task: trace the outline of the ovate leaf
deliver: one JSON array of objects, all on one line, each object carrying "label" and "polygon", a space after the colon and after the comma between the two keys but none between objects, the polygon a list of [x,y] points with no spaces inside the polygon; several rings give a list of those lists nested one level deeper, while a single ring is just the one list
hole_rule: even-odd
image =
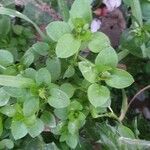
[{"label": "ovate leaf", "polygon": [[104,49],[109,47],[110,46],[110,42],[109,39],[104,33],[100,32],[96,32],[96,34],[95,32],[92,39],[89,43],[88,46],[91,51],[95,53],[98,53]]},{"label": "ovate leaf", "polygon": [[23,26],[16,24],[18,25],[13,25],[12,28],[14,33],[18,35],[21,35],[23,31]]},{"label": "ovate leaf", "polygon": [[35,84],[33,80],[28,78],[21,77],[15,76],[1,75],[0,76],[0,85],[5,86],[13,87],[22,88],[20,87],[25,88],[27,88]]},{"label": "ovate leaf", "polygon": [[44,129],[44,123],[39,119],[37,119],[36,122],[29,127],[28,128],[28,132],[32,138],[34,138],[40,134]]},{"label": "ovate leaf", "polygon": [[1,15],[0,18],[0,36],[6,36],[9,32],[11,28],[11,20],[8,16],[4,15]]},{"label": "ovate leaf", "polygon": [[93,85],[89,86],[88,91],[88,98],[91,104],[95,107],[100,107],[104,105],[110,98],[110,92],[108,88],[104,86],[99,85],[95,83],[96,84],[91,84]]},{"label": "ovate leaf", "polygon": [[4,140],[0,141],[0,149],[4,149],[8,148],[9,149],[13,149],[14,145],[13,141],[9,139],[2,139]]},{"label": "ovate leaf", "polygon": [[51,83],[51,75],[49,71],[45,68],[42,68],[38,70],[36,74],[36,83],[39,85],[43,84],[48,85]]},{"label": "ovate leaf", "polygon": [[49,50],[49,45],[46,43],[42,42],[38,42],[32,46],[33,50],[39,54],[39,55],[46,56],[48,54]]},{"label": "ovate leaf", "polygon": [[67,33],[70,33],[71,32],[71,28],[70,28],[69,24],[65,23],[67,22],[60,21],[57,21],[50,23],[46,28],[47,33],[50,38],[55,41],[58,41],[60,37]]},{"label": "ovate leaf", "polygon": [[58,0],[57,2],[58,4],[59,12],[61,16],[64,21],[68,21],[69,17],[69,9],[67,1],[63,0]]},{"label": "ovate leaf", "polygon": [[54,112],[55,116],[56,114],[56,117],[62,120],[67,120],[68,112],[67,108],[62,108],[58,109],[55,109]]},{"label": "ovate leaf", "polygon": [[4,66],[8,66],[13,63],[14,59],[13,56],[9,51],[0,49],[0,65]]},{"label": "ovate leaf", "polygon": [[110,78],[105,81],[107,84],[108,85],[115,88],[122,89],[127,87],[131,85],[134,81],[133,77],[126,71],[121,69],[115,69],[111,76],[110,77]]},{"label": "ovate leaf", "polygon": [[23,107],[23,112],[25,116],[30,116],[36,113],[37,110],[38,112],[39,106],[39,99],[35,97],[31,97],[31,95],[29,98],[28,96],[24,102]]},{"label": "ovate leaf", "polygon": [[44,150],[61,150],[59,149],[58,148],[54,142],[53,142],[49,144],[45,144],[44,146]]},{"label": "ovate leaf", "polygon": [[60,58],[67,58],[73,55],[78,52],[81,45],[81,42],[73,37],[74,36],[70,34],[66,34],[62,36],[58,41],[56,48],[56,55]]},{"label": "ovate leaf", "polygon": [[71,135],[73,134],[69,134],[66,141],[67,144],[70,148],[75,149],[76,145],[77,147],[78,142],[79,138],[78,140],[78,135],[75,134]]},{"label": "ovate leaf", "polygon": [[92,19],[92,14],[90,2],[87,0],[81,0],[83,1],[79,0],[75,0],[71,8],[70,13],[70,18],[73,19],[78,18],[82,18],[88,23],[90,23]]},{"label": "ovate leaf", "polygon": [[68,78],[72,77],[75,73],[75,70],[73,66],[69,66],[67,70],[65,72],[63,78]]},{"label": "ovate leaf", "polygon": [[7,93],[12,97],[18,98],[19,97],[24,97],[24,96],[26,93],[26,89],[13,87],[5,87],[7,86],[3,87],[6,92]]},{"label": "ovate leaf", "polygon": [[22,64],[26,66],[27,67],[29,67],[34,61],[34,55],[32,51],[32,48],[31,48],[27,51],[26,52],[22,58],[21,60]]},{"label": "ovate leaf", "polygon": [[9,117],[13,117],[15,115],[16,111],[15,105],[7,105],[3,107],[0,109],[0,111],[1,113]]},{"label": "ovate leaf", "polygon": [[67,107],[70,103],[70,101],[68,95],[64,92],[63,91],[56,88],[52,88],[50,91],[50,95],[51,95],[48,99],[48,103],[55,108],[62,108]]},{"label": "ovate leaf", "polygon": [[11,131],[14,138],[16,140],[20,139],[25,136],[28,132],[26,127],[24,123],[20,121],[17,121],[13,120],[11,126]]},{"label": "ovate leaf", "polygon": [[120,124],[118,127],[119,134],[123,137],[130,138],[134,139],[135,137],[135,136],[131,129],[125,126]]},{"label": "ovate leaf", "polygon": [[35,69],[31,68],[26,68],[28,69],[24,70],[24,77],[30,78],[34,80],[37,72]]},{"label": "ovate leaf", "polygon": [[95,60],[95,64],[101,66],[102,65],[106,66],[113,67],[113,68],[117,66],[118,62],[118,58],[117,54],[113,48],[109,47],[104,49],[98,54],[98,55]]},{"label": "ovate leaf", "polygon": [[69,121],[68,125],[68,129],[69,133],[73,135],[74,134],[78,133],[79,127],[79,123],[77,119],[76,119],[72,121]]},{"label": "ovate leaf", "polygon": [[91,83],[95,83],[97,80],[98,73],[95,67],[92,63],[85,61],[81,61],[83,62],[79,62],[79,68],[84,78]]},{"label": "ovate leaf", "polygon": [[0,88],[0,106],[3,106],[7,104],[10,98],[9,94],[7,94],[5,90],[2,88]]},{"label": "ovate leaf", "polygon": [[46,111],[42,114],[41,119],[43,122],[47,127],[52,128],[56,127],[56,123],[55,116],[51,113],[47,111]]},{"label": "ovate leaf", "polygon": [[56,57],[51,59],[49,58],[47,59],[46,64],[46,68],[47,68],[51,75],[52,81],[56,81],[59,77],[61,73],[61,63],[59,58]]},{"label": "ovate leaf", "polygon": [[61,85],[60,88],[60,89],[66,93],[69,97],[70,99],[74,94],[75,88],[69,83],[65,83]]}]

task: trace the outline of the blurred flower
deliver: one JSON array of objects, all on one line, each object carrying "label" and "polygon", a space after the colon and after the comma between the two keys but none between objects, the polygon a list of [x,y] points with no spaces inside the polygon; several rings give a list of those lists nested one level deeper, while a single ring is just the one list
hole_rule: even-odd
[{"label": "blurred flower", "polygon": [[95,18],[95,20],[94,18],[91,24],[91,32],[96,32],[100,29],[101,25],[101,21],[100,20]]},{"label": "blurred flower", "polygon": [[98,16],[106,16],[108,12],[107,8],[105,7],[101,8],[97,8],[93,13],[94,13]]},{"label": "blurred flower", "polygon": [[103,2],[106,6],[109,12],[110,11],[111,12],[112,11],[116,8],[118,8],[121,4],[121,0],[103,0]]}]

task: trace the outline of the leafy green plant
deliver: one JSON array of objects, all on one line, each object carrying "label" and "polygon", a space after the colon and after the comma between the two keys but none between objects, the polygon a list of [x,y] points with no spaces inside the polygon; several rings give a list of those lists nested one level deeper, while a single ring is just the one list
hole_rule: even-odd
[{"label": "leafy green plant", "polygon": [[[71,8],[69,20],[67,18],[67,14],[63,14],[65,21],[55,21],[50,23],[46,28],[47,37],[37,26],[37,25],[25,16],[13,10],[7,8],[3,8],[0,10],[0,14],[10,15],[14,15],[23,19],[33,24],[42,37],[44,37],[42,42],[38,42],[32,45],[25,53],[21,55],[20,60],[16,60],[10,51],[3,49],[0,50],[0,119],[0,134],[1,136],[0,147],[9,149],[14,148],[21,148],[21,139],[29,139],[26,141],[31,141],[31,146],[37,139],[37,143],[41,144],[42,149],[48,147],[54,149],[65,149],[64,147],[75,149],[77,146],[82,148],[81,141],[81,132],[89,120],[108,117],[113,119],[119,127],[118,126],[118,131],[115,131],[116,128],[105,124],[101,128],[97,129],[101,132],[99,138],[106,144],[106,138],[110,140],[103,129],[112,133],[108,133],[113,138],[112,132],[120,132],[116,134],[116,140],[121,136],[129,138],[135,138],[134,133],[128,128],[122,125],[120,120],[111,108],[111,93],[113,88],[118,89],[124,89],[131,85],[134,81],[133,77],[126,71],[118,68],[119,61],[117,52],[112,48],[108,37],[101,32],[92,33],[90,29],[90,24],[92,20],[92,14],[90,1],[84,0],[75,0]],[[42,133],[47,131],[51,133],[50,134],[54,136],[52,140],[54,142],[56,141],[57,146],[53,143],[46,145],[41,137]],[[81,53],[87,48],[88,48],[93,57],[91,58],[86,58]],[[122,112],[126,111],[126,98],[123,102]],[[14,31],[18,33],[20,28],[19,27]],[[120,148],[120,144],[114,145],[115,147]],[[2,23],[4,23],[8,18],[5,18]],[[10,23],[8,21],[8,31]],[[35,141],[30,140],[35,137]]]}]

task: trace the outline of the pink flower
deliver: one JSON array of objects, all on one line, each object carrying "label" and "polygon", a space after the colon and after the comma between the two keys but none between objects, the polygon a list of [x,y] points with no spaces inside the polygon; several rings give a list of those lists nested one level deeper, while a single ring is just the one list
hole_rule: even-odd
[{"label": "pink flower", "polygon": [[117,8],[121,5],[121,0],[103,0],[103,2],[106,6],[109,12],[110,10],[110,12]]}]

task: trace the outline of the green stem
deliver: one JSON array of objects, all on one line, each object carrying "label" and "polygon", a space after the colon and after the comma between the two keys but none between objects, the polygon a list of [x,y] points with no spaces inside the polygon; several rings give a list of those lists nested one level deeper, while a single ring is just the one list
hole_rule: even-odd
[{"label": "green stem", "polygon": [[4,70],[6,70],[6,67],[5,67],[1,65],[0,64],[0,68]]}]

